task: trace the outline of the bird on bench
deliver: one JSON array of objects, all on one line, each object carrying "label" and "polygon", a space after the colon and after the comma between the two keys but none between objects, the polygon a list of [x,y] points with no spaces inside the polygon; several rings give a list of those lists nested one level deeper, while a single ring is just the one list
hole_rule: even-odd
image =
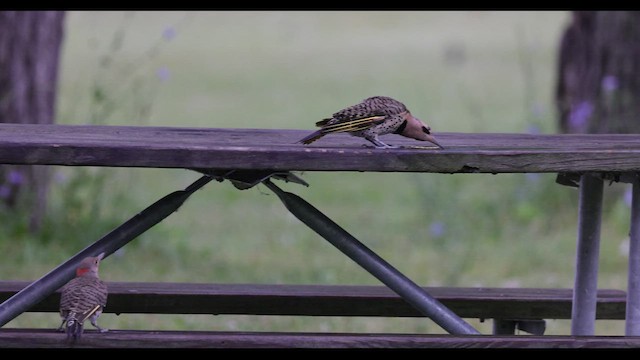
[{"label": "bird on bench", "polygon": [[333,114],[332,118],[327,118],[315,123],[320,129],[303,138],[298,142],[307,145],[330,133],[346,132],[354,136],[363,138],[371,142],[379,149],[398,148],[398,146],[389,145],[379,140],[379,136],[392,133],[417,140],[430,142],[439,148],[444,149],[435,139],[431,132],[430,127],[417,118],[413,116],[403,103],[387,96],[372,96],[359,103],[343,109]]},{"label": "bird on bench", "polygon": [[104,256],[104,252],[95,257],[87,257],[82,260],[76,270],[76,277],[71,280],[61,288],[60,315],[62,318],[62,323],[58,329],[60,331],[65,331],[68,341],[72,343],[80,339],[83,332],[84,322],[88,319],[92,325],[101,332],[109,331],[98,326],[97,320],[106,304],[108,295],[107,285],[99,278],[99,266],[100,262]]}]

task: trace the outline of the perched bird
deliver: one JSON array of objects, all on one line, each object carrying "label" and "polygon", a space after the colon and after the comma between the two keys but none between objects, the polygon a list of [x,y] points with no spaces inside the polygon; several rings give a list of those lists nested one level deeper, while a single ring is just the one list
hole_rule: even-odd
[{"label": "perched bird", "polygon": [[80,339],[83,332],[84,323],[88,318],[92,325],[101,332],[109,331],[97,326],[97,320],[106,304],[107,300],[108,292],[106,284],[99,279],[98,271],[100,262],[104,256],[104,252],[95,257],[88,257],[82,260],[76,270],[76,277],[70,281],[61,288],[60,315],[62,319],[62,323],[58,329],[60,331],[64,330],[66,332],[67,340],[73,342]]},{"label": "perched bird", "polygon": [[303,138],[299,142],[305,144],[309,144],[330,133],[345,132],[358,137],[362,137],[374,144],[376,148],[396,148],[397,146],[388,145],[381,141],[377,136],[393,133],[418,140],[430,142],[443,149],[431,133],[431,128],[417,118],[413,116],[403,103],[386,96],[372,96],[359,103],[334,113],[332,117],[315,122],[320,129]]}]

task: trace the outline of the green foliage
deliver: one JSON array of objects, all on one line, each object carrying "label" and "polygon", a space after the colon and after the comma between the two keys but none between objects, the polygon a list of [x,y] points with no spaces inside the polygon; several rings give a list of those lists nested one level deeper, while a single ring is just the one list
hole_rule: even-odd
[{"label": "green foliage", "polygon": [[[126,172],[116,169],[93,167],[78,167],[71,169],[58,169],[54,176],[57,181],[53,185],[52,203],[47,223],[40,237],[45,240],[55,238],[63,234],[68,244],[83,245],[89,244],[102,236],[123,222],[122,212],[136,207],[131,200],[130,192],[134,185],[131,176]],[[148,69],[149,63],[158,52],[165,41],[160,36],[134,63],[120,57],[127,40],[127,32],[133,18],[132,13],[125,13],[120,24],[114,31],[108,45],[97,54],[96,66],[87,93],[92,95],[80,99],[88,101],[88,109],[84,117],[74,120],[73,116],[61,115],[62,122],[67,121],[83,123],[85,119],[90,125],[108,125],[116,114],[124,113],[128,120],[128,125],[143,125],[148,121],[155,99],[153,95],[158,83],[150,76]],[[70,108],[65,109],[66,113],[78,115],[81,102],[72,102]]]}]

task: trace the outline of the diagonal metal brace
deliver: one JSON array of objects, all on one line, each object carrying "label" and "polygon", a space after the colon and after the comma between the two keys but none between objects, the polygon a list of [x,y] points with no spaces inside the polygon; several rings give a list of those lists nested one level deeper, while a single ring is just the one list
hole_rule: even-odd
[{"label": "diagonal metal brace", "polygon": [[370,273],[419,311],[430,318],[448,332],[452,334],[479,334],[479,332],[469,324],[388,263],[321,212],[310,204],[295,194],[283,191],[267,178],[263,183],[276,194],[291,213]]},{"label": "diagonal metal brace", "polygon": [[177,210],[186,200],[192,194],[214,178],[206,175],[198,179],[184,190],[172,192],[148,207],[138,214],[74,256],[45,275],[24,288],[13,296],[0,304],[0,328],[54,292],[74,277],[75,269],[83,258],[105,252],[105,258]]}]

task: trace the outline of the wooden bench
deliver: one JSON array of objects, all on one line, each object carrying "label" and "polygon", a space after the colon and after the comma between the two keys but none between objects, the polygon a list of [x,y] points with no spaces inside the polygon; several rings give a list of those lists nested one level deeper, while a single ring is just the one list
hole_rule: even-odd
[{"label": "wooden bench", "polygon": [[[313,316],[409,317],[425,317],[399,296],[384,286],[247,284],[168,283],[109,282],[109,300],[105,312],[118,314],[137,313],[176,314],[209,314]],[[543,319],[571,319],[572,290],[549,288],[474,288],[452,287],[424,287],[425,290],[462,318],[494,319],[494,334],[513,334],[515,328],[541,336],[545,330]],[[599,289],[597,297],[597,319],[621,320],[625,318],[626,292],[619,290]],[[0,281],[0,302],[5,301],[30,283],[22,281]],[[28,311],[37,312],[58,312],[59,302],[59,292],[55,292]]]},{"label": "wooden bench", "polygon": [[[211,331],[169,331],[111,330],[105,333],[98,333],[94,330],[88,330],[83,334],[82,341],[73,346],[77,348],[209,348],[228,348],[305,348],[310,349],[323,348],[457,348],[470,349],[474,348],[545,349],[557,348],[576,349],[599,348],[607,349],[620,348],[640,348],[640,337],[612,336],[512,336],[465,335],[467,336],[416,334],[382,334],[278,332],[233,332]],[[70,347],[64,341],[64,335],[52,329],[0,329],[0,347],[23,348],[63,348]]]}]

